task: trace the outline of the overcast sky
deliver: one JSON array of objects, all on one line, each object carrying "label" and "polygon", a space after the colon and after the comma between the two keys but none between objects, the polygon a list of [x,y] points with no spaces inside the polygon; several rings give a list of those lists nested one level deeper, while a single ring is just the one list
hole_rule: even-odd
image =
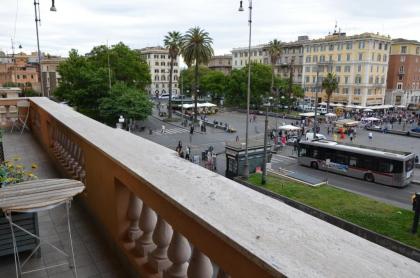
[{"label": "overcast sky", "polygon": [[[168,31],[177,30],[183,32],[194,26],[200,26],[209,32],[214,41],[215,54],[229,53],[233,47],[246,46],[248,41],[248,12],[238,13],[239,0],[56,0],[57,13],[50,12],[51,0],[40,0],[41,8],[41,22],[40,33],[41,51],[66,56],[69,50],[73,48],[78,49],[80,53],[87,53],[93,46],[106,43],[113,44],[121,41],[133,48],[161,45],[164,36]],[[307,35],[311,38],[318,38],[333,30],[336,20],[343,31],[352,34],[367,32],[378,32],[395,38],[399,37],[420,40],[420,0],[346,0],[253,0],[253,35],[252,44],[262,44],[275,38],[285,41],[296,40],[298,35]],[[0,0],[0,49],[11,54],[11,40],[13,36],[17,47],[20,43],[26,53],[36,49],[36,42],[33,0]],[[248,7],[248,1],[244,1],[244,7]]]}]

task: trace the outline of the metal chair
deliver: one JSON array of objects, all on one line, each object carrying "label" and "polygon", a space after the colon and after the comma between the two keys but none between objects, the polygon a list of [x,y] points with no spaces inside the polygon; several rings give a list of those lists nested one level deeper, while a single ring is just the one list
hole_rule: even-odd
[{"label": "metal chair", "polygon": [[0,118],[1,126],[5,126],[4,125],[7,120],[7,108],[4,106],[0,106]]},{"label": "metal chair", "polygon": [[[16,123],[22,125],[21,134],[22,135],[25,128],[29,128],[27,127],[27,123],[29,116],[29,112],[30,102],[26,100],[20,100],[22,101],[17,101],[17,121],[14,121],[12,128],[12,133]],[[10,113],[10,108],[9,111]]]},{"label": "metal chair", "polygon": [[16,106],[12,105],[10,106],[9,107],[7,115],[8,121],[12,126],[10,132],[13,132],[14,127],[18,121],[18,110]]}]

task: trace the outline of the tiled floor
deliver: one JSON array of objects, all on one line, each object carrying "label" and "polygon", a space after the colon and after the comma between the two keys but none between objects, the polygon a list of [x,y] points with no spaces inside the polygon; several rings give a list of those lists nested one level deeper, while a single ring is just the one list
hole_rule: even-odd
[{"label": "tiled floor", "polygon": [[[106,247],[106,243],[98,234],[98,230],[91,222],[87,214],[83,212],[82,207],[77,205],[74,201],[70,213],[72,236],[75,254],[77,274],[79,278],[92,277],[112,278],[110,277],[128,277],[121,266],[113,253]],[[52,166],[47,156],[29,133],[25,133],[21,136],[7,133],[3,135],[3,146],[6,159],[10,159],[18,155],[22,159],[18,162],[24,164],[28,170],[33,162],[40,165],[35,174],[40,178],[57,178],[59,175]],[[54,209],[38,213],[39,221],[40,236],[51,242],[60,248],[64,248],[65,252],[69,250],[67,226],[67,219],[65,216],[65,207],[59,207]],[[53,264],[57,264],[68,262],[67,258],[55,250],[51,247],[44,244],[41,248],[41,258],[32,258],[23,271],[31,269],[40,268]],[[25,278],[39,277],[60,278],[75,277],[73,270],[67,265],[32,273],[22,276]],[[15,266],[13,256],[0,257],[0,278],[16,277],[15,272]],[[22,257],[26,257],[29,253],[22,253]]]}]

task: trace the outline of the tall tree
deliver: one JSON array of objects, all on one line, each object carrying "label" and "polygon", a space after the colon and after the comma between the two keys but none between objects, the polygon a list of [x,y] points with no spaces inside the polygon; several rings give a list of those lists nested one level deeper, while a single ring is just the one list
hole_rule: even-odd
[{"label": "tall tree", "polygon": [[327,99],[327,113],[329,110],[330,99],[332,94],[338,87],[338,81],[336,75],[333,73],[328,73],[327,77],[322,81],[322,88],[326,91]]},{"label": "tall tree", "polygon": [[181,33],[176,31],[172,31],[167,34],[164,39],[164,45],[169,51],[169,55],[171,60],[170,65],[170,70],[169,91],[169,99],[168,114],[168,118],[172,118],[172,91],[173,77],[173,73],[174,61],[176,61],[181,49],[182,49],[182,37]]},{"label": "tall tree", "polygon": [[213,40],[205,30],[198,27],[194,27],[189,29],[183,37],[183,45],[182,54],[184,58],[185,63],[190,67],[195,63],[195,74],[193,91],[195,104],[194,109],[194,118],[197,122],[197,113],[198,115],[197,103],[199,84],[199,65],[208,63],[214,53],[212,46]]},{"label": "tall tree", "polygon": [[273,93],[274,87],[275,65],[282,54],[282,44],[280,40],[275,39],[271,41],[270,40],[268,47],[268,51],[270,56],[270,60],[272,73],[271,82],[271,86],[270,91],[272,91]]},{"label": "tall tree", "polygon": [[112,87],[110,95],[101,99],[99,107],[100,115],[104,122],[111,125],[115,124],[116,120],[119,115],[123,115],[128,121],[133,122],[136,120],[143,120],[147,118],[147,116],[151,114],[152,109],[152,105],[146,93],[134,87],[129,87],[125,82],[117,81]]}]

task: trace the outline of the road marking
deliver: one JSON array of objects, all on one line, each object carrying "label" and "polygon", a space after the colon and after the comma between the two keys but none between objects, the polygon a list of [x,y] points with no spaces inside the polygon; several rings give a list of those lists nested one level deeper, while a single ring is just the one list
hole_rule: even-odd
[{"label": "road marking", "polygon": [[153,134],[156,135],[169,135],[173,134],[188,133],[189,131],[189,130],[182,128],[173,128],[171,129],[165,129],[165,131],[163,134],[160,130],[158,131],[153,131]]}]

